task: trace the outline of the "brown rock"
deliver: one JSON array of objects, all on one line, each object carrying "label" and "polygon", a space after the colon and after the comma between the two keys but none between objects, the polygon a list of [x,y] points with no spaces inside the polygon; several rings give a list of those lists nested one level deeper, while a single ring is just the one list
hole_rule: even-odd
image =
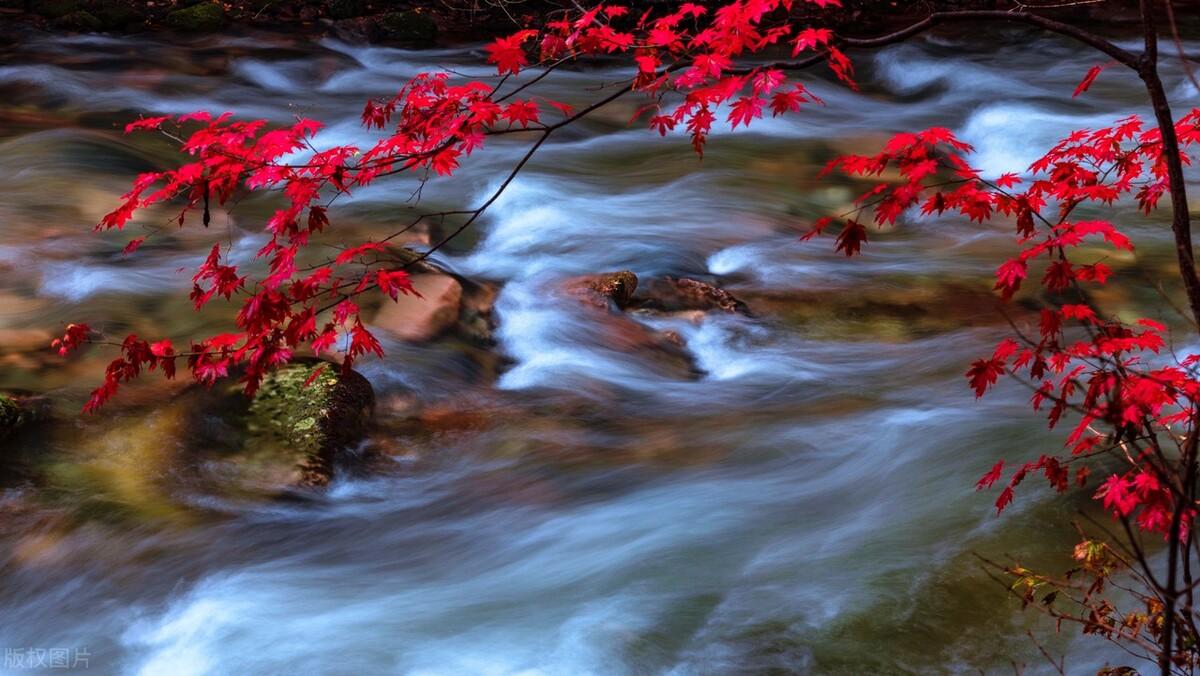
[{"label": "brown rock", "polygon": [[491,345],[494,341],[493,331],[496,324],[493,312],[495,301],[499,291],[496,285],[486,282],[475,282],[468,280],[460,280],[464,288],[461,313],[459,317],[457,331],[465,338],[480,345]]},{"label": "brown rock", "polygon": [[588,304],[604,309],[623,309],[629,304],[638,285],[638,278],[633,272],[627,270],[584,276],[569,279],[563,287],[568,294]]},{"label": "brown rock", "polygon": [[451,275],[429,273],[412,275],[413,288],[421,295],[401,295],[396,303],[387,302],[381,308],[372,323],[399,339],[414,342],[428,341],[442,333],[456,323],[460,312],[463,293],[462,285]]},{"label": "brown rock", "polygon": [[688,278],[666,278],[655,280],[645,288],[643,296],[634,301],[639,308],[670,312],[691,311],[696,310],[705,312],[714,311],[733,313],[748,314],[748,308],[744,303],[725,290],[704,282]]},{"label": "brown rock", "polygon": [[657,331],[624,315],[611,316],[596,326],[596,338],[606,347],[616,351],[647,356],[664,372],[680,378],[688,379],[702,375],[691,353],[686,349],[683,339],[678,333],[671,331]]}]

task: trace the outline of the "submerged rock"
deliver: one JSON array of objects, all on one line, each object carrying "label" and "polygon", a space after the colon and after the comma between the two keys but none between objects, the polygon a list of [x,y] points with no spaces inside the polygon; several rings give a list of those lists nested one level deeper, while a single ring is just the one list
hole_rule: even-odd
[{"label": "submerged rock", "polygon": [[300,482],[309,485],[321,485],[328,482],[335,462],[342,452],[356,445],[365,435],[374,410],[375,398],[371,385],[362,375],[354,371],[344,372],[334,364],[316,361],[312,363],[290,364],[272,372],[264,379],[246,414],[246,427],[251,439],[246,443],[257,450],[259,443],[277,447],[294,457],[296,466],[300,471]]},{"label": "submerged rock", "polygon": [[[19,369],[34,370],[53,360],[57,355],[48,348],[53,337],[49,332],[36,328],[5,328],[0,323],[0,368],[7,366]],[[4,298],[0,298],[2,304]]]},{"label": "submerged rock", "polygon": [[207,445],[208,440],[196,423],[198,401],[212,395],[206,390],[196,390],[142,415],[131,416],[108,412],[105,420],[90,419],[82,422],[86,431],[68,451],[44,469],[46,493],[54,499],[73,506],[81,518],[115,522],[155,520],[181,521],[189,519],[189,513],[176,500],[177,481],[185,468],[188,450],[193,446]]},{"label": "submerged rock", "polygon": [[614,351],[644,356],[664,373],[675,377],[689,379],[703,375],[692,355],[687,349],[682,336],[673,331],[658,331],[626,315],[623,310],[635,308],[635,296],[639,282],[635,273],[625,270],[573,278],[564,283],[563,289],[567,295],[581,301],[584,305],[609,312],[599,313],[594,338],[604,347]]},{"label": "submerged rock", "polygon": [[651,363],[663,374],[680,379],[692,379],[703,375],[692,353],[688,350],[682,337],[677,332],[656,330],[624,315],[607,317],[596,326],[596,337],[604,347],[614,351],[640,356]]}]

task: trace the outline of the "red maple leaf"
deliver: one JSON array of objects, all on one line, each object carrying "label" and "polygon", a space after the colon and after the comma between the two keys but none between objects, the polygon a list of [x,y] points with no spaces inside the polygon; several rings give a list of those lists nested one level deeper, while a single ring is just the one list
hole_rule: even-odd
[{"label": "red maple leaf", "polygon": [[867,242],[867,233],[865,227],[856,221],[849,220],[846,224],[836,240],[836,251],[842,251],[848,257],[860,252],[862,243]]},{"label": "red maple leaf", "polygon": [[498,38],[491,44],[485,47],[488,62],[496,64],[500,74],[508,73],[515,74],[528,64],[528,60],[523,45],[527,39],[537,35],[537,31],[531,30],[522,30],[508,37]]},{"label": "red maple leaf", "polygon": [[1077,86],[1072,95],[1073,98],[1077,97],[1084,92],[1088,90],[1098,76],[1104,69],[1105,65],[1094,66],[1087,72],[1085,76]]}]

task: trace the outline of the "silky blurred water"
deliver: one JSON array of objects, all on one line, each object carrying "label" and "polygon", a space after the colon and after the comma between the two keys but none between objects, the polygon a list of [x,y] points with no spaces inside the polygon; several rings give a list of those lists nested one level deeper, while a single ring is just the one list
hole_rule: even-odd
[{"label": "silky blurred water", "polygon": [[[989,293],[989,274],[1011,244],[1007,231],[954,220],[917,220],[873,238],[861,260],[845,261],[827,241],[802,244],[796,236],[815,218],[848,205],[854,185],[815,176],[836,152],[871,150],[887,132],[946,125],[977,147],[974,165],[990,174],[1022,170],[1040,149],[1071,130],[1143,111],[1136,77],[1110,68],[1084,98],[1069,93],[1097,58],[1074,44],[1024,33],[995,32],[988,41],[949,33],[858,57],[863,93],[848,92],[815,73],[804,79],[827,103],[735,134],[715,133],[701,162],[681,137],[626,126],[636,102],[617,103],[555,136],[465,238],[450,245],[438,261],[458,273],[499,284],[497,341],[505,362],[497,378],[482,377],[454,346],[388,344],[389,357],[362,365],[382,400],[403,394],[483,420],[465,432],[406,434],[391,472],[342,478],[313,502],[233,501],[200,488],[153,495],[154,512],[133,499],[150,481],[124,494],[131,516],[95,517],[93,490],[62,479],[81,458],[120,456],[135,441],[147,458],[179,441],[160,434],[146,397],[85,420],[72,414],[102,371],[102,355],[64,364],[40,361],[0,363],[0,385],[52,392],[66,412],[53,432],[21,438],[40,479],[9,481],[3,498],[11,513],[0,530],[0,646],[88,651],[90,672],[131,674],[515,674],[938,673],[1048,669],[1024,630],[1031,628],[1078,673],[1119,657],[1102,643],[1059,637],[982,572],[975,553],[1062,568],[1074,534],[1066,521],[1087,501],[1055,498],[1036,485],[1023,486],[1016,506],[1000,519],[973,483],[999,456],[1019,461],[1059,445],[1025,409],[1026,392],[1014,384],[977,403],[961,378],[966,366],[1008,330]],[[227,111],[285,122],[297,114],[328,122],[317,143],[371,142],[356,120],[365,98],[392,92],[416,72],[441,67],[486,77],[478,49],[416,52],[259,35],[188,42],[30,35],[0,58],[0,329],[59,327],[82,320],[118,334],[181,335],[222,330],[230,312],[193,313],[185,297],[192,272],[215,236],[228,239],[242,262],[252,258],[271,199],[247,199],[205,231],[192,225],[123,258],[124,236],[89,233],[135,173],[174,161],[166,141],[120,135],[119,127],[138,114]],[[755,315],[644,321],[680,332],[703,375],[683,378],[646,355],[613,349],[596,330],[596,316],[556,292],[564,277],[623,268],[645,277],[684,274],[718,282],[748,301]],[[332,216],[346,239],[387,235],[419,209],[472,206],[486,198],[524,150],[520,138],[506,138],[472,157],[453,180],[432,180],[415,206],[408,184],[383,181],[339,203]],[[1105,300],[1162,310],[1148,289],[1169,278],[1170,255],[1162,221],[1119,210],[1141,246],[1138,259],[1113,263],[1130,274],[1129,291]],[[540,95],[584,106],[621,73],[593,68],[548,77]],[[1180,109],[1197,99],[1171,61],[1166,72]]]}]

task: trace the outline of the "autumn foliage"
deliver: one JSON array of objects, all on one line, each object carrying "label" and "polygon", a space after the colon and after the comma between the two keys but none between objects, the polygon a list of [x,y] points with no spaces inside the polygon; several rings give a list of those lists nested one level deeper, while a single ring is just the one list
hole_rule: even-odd
[{"label": "autumn foliage", "polygon": [[[711,8],[686,2],[670,9],[609,5],[546,17],[545,23],[496,40],[484,50],[498,77],[470,82],[446,73],[420,73],[394,95],[366,102],[361,122],[379,133],[374,145],[319,147],[321,123],[303,118],[285,126],[201,112],[177,117],[148,117],[129,123],[126,133],[157,131],[177,141],[184,161],[173,170],[142,174],[98,229],[123,229],[147,206],[179,204],[178,225],[208,225],[213,210],[248,192],[277,191],[287,202],[263,226],[270,239],[256,255],[268,264],[265,276],[242,273],[219,241],[194,274],[191,297],[198,310],[215,301],[240,305],[230,333],[193,340],[180,351],[167,339],[125,338],[85,409],[93,411],[115,395],[120,385],[151,369],[173,378],[179,358],[197,381],[210,384],[237,368],[251,394],[266,372],[299,354],[338,351],[345,367],[382,349],[362,319],[356,298],[366,293],[413,294],[406,262],[389,255],[389,240],[427,218],[459,217],[462,229],[474,222],[500,193],[473,209],[423,214],[393,235],[347,247],[330,259],[305,249],[331,223],[333,201],[391,175],[449,176],[494,135],[520,134],[533,139],[528,152],[500,187],[501,192],[550,134],[625,95],[643,99],[634,120],[661,135],[682,134],[701,157],[715,124],[746,128],[765,116],[789,115],[823,103],[795,78],[807,68],[822,65],[847,87],[856,88],[853,64],[843,48],[888,44],[917,32],[866,39],[845,39],[830,29],[791,20],[792,0],[736,0]],[[831,235],[837,252],[859,254],[875,232],[912,219],[950,215],[1012,232],[1014,254],[995,269],[995,290],[1006,301],[1025,293],[1043,304],[1035,326],[1015,332],[971,365],[965,375],[977,398],[1010,375],[1029,384],[1032,405],[1052,426],[1067,425],[1065,448],[1011,468],[1000,461],[977,483],[980,490],[1000,486],[995,508],[1003,511],[1029,476],[1040,475],[1059,492],[1083,485],[1119,520],[1187,547],[1194,517],[1199,354],[1177,358],[1166,349],[1166,326],[1150,318],[1127,323],[1091,303],[1088,289],[1109,283],[1114,271],[1094,250],[1133,251],[1134,245],[1115,222],[1076,215],[1080,208],[1133,200],[1148,214],[1174,189],[1172,162],[1187,161],[1179,151],[1200,141],[1200,110],[1173,120],[1173,138],[1165,140],[1160,126],[1132,116],[1101,129],[1079,131],[1062,140],[1029,167],[998,176],[984,176],[970,165],[971,147],[942,127],[895,135],[876,155],[839,157],[825,169],[869,184],[850,213],[818,219],[803,239]],[[1085,597],[1084,630],[1162,644],[1172,668],[1194,667],[1195,650],[1175,647],[1193,610],[1178,610],[1181,591],[1148,590],[1146,599],[1175,595],[1153,618],[1125,630],[1115,606],[1106,615]],[[597,56],[626,59],[631,77],[582,110],[535,95],[537,82],[567,62]],[[940,20],[1021,20],[1085,40],[1023,11],[1011,15],[947,13]],[[104,341],[77,323],[56,344],[64,353],[86,342]],[[1109,61],[1086,72],[1072,96],[1083,95]],[[1104,555],[1089,548],[1078,561],[1093,562]],[[133,256],[144,239],[131,239],[126,251]],[[837,0],[808,0],[816,6],[837,5]],[[423,257],[436,252],[449,238],[433,244]]]}]

